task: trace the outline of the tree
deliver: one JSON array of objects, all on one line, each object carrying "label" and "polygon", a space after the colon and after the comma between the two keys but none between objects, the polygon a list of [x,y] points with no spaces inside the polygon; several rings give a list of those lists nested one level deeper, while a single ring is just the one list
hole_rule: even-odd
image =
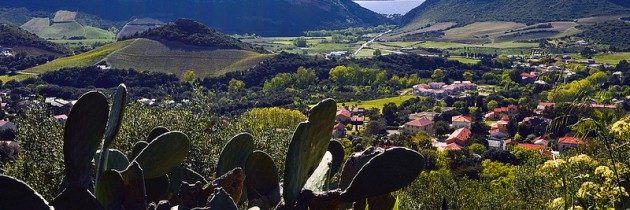
[{"label": "tree", "polygon": [[444,70],[439,69],[435,69],[433,75],[432,73],[431,78],[436,82],[443,82],[445,77],[445,75],[443,71]]},{"label": "tree", "polygon": [[298,47],[307,47],[307,41],[305,37],[299,37],[294,40],[294,45]]},{"label": "tree", "polygon": [[189,70],[185,72],[182,77],[183,77],[183,80],[188,82],[192,82],[197,78],[194,72],[195,71]]},{"label": "tree", "polygon": [[378,120],[371,120],[366,126],[364,131],[364,135],[369,136],[382,134],[386,133],[387,127],[386,123],[384,119],[380,119]]},{"label": "tree", "polygon": [[463,77],[465,81],[472,81],[473,79],[473,75],[474,77],[473,73],[469,72],[471,71],[467,71],[463,73]]},{"label": "tree", "polygon": [[450,132],[450,128],[448,123],[444,121],[437,121],[434,125],[434,130],[435,128],[436,135],[440,136],[451,133]]},{"label": "tree", "polygon": [[289,87],[292,83],[293,85],[293,76],[289,73],[279,73],[273,78],[269,81],[266,81],[263,88],[266,90],[272,90],[279,91],[284,90]]},{"label": "tree", "polygon": [[300,66],[297,71],[295,75],[295,84],[300,88],[304,88],[314,84],[318,82],[318,78],[314,70],[310,68],[305,68],[302,66]]},{"label": "tree", "polygon": [[382,53],[380,49],[376,49],[373,53],[374,56],[381,56],[382,54]]},{"label": "tree", "polygon": [[394,123],[398,121],[397,113],[398,107],[393,103],[387,103],[389,104],[385,104],[382,110],[383,117],[388,125],[394,125]]},{"label": "tree", "polygon": [[347,75],[348,68],[345,66],[339,66],[332,68],[329,72],[329,79],[334,82],[341,86],[345,84]]},{"label": "tree", "polygon": [[231,93],[235,93],[239,91],[240,90],[245,87],[245,83],[243,81],[232,78],[229,83],[228,90]]},{"label": "tree", "polygon": [[492,111],[493,110],[498,107],[498,102],[496,100],[492,100],[488,102],[487,106],[488,110]]},{"label": "tree", "polygon": [[469,151],[473,152],[480,155],[483,155],[487,150],[485,146],[481,144],[477,143],[474,143],[468,147]]},{"label": "tree", "polygon": [[413,138],[412,137],[413,142],[417,144],[419,149],[417,150],[426,149],[435,149],[435,147],[433,145],[433,138],[427,133],[423,131],[416,133]]}]

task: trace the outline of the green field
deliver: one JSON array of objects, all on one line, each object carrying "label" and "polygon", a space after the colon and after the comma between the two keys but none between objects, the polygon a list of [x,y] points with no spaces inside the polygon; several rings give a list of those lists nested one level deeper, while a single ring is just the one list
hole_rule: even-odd
[{"label": "green field", "polygon": [[270,54],[261,54],[249,51],[232,49],[217,49],[206,47],[201,47],[186,45],[174,42],[163,42],[146,39],[138,39],[123,49],[112,54],[105,59],[110,64],[112,68],[127,69],[131,68],[142,71],[151,71],[167,73],[172,73],[178,76],[182,76],[186,71],[190,70],[194,71],[196,76],[202,78],[209,76],[217,76],[234,71],[244,71],[250,68],[271,56]]},{"label": "green field", "polygon": [[533,48],[538,47],[538,43],[530,43],[508,42],[493,43],[485,44],[467,44],[452,42],[438,42],[428,41],[418,45],[418,46],[426,48],[452,49],[457,48],[471,47],[494,48],[504,49],[513,48]]},{"label": "green field", "polygon": [[458,61],[465,64],[476,64],[480,62],[480,60],[469,58],[453,57],[449,57],[448,60],[453,60]]},{"label": "green field", "polygon": [[617,64],[622,60],[630,60],[630,52],[618,52],[620,53],[603,54],[599,54],[594,56],[594,58],[597,62],[602,63],[608,63],[612,65],[616,65]]},{"label": "green field", "polygon": [[73,56],[61,58],[45,64],[28,69],[23,71],[28,73],[41,74],[49,71],[53,71],[58,70],[63,68],[78,67],[89,66],[94,64],[101,60],[111,53],[128,45],[132,40],[127,40],[125,41],[117,42],[109,44],[104,46],[85,53]]},{"label": "green field", "polygon": [[9,81],[13,80],[20,81],[33,77],[35,77],[35,75],[29,74],[17,74],[13,76],[5,75],[0,76],[0,80],[2,81],[2,84],[5,84]]},{"label": "green field", "polygon": [[342,107],[342,104],[345,104],[347,106],[356,106],[367,109],[375,108],[382,109],[385,104],[391,103],[395,103],[396,105],[400,105],[401,103],[417,96],[403,95],[405,96],[399,96],[374,100],[366,101],[359,101],[349,102],[337,103],[337,107]]}]

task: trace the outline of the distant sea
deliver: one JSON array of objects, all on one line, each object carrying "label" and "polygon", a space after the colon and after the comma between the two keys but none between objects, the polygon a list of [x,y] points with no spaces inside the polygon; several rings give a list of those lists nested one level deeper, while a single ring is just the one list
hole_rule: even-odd
[{"label": "distant sea", "polygon": [[383,1],[373,0],[371,1],[354,1],[363,7],[364,7],[378,13],[383,14],[399,14],[403,15],[405,14],[426,0],[385,0]]}]

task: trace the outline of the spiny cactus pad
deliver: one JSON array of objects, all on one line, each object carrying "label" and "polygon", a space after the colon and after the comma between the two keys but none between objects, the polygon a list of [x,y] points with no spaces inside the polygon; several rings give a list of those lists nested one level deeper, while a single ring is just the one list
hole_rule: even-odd
[{"label": "spiny cactus pad", "polygon": [[103,143],[103,148],[108,148],[111,144],[118,133],[121,126],[127,100],[127,89],[124,84],[120,84],[118,87],[116,92],[113,97],[113,103],[111,109],[109,113],[108,121]]},{"label": "spiny cactus pad", "polygon": [[95,195],[100,204],[106,209],[113,209],[121,207],[123,201],[125,196],[125,188],[124,181],[122,175],[118,172],[111,170],[109,170],[102,173],[97,183]]},{"label": "spiny cactus pad", "polygon": [[135,143],[133,147],[130,156],[129,154],[129,159],[134,160],[143,149],[147,147],[149,143],[145,141],[139,141]]},{"label": "spiny cactus pad", "polygon": [[330,174],[330,178],[332,178],[339,170],[340,169],[344,159],[345,153],[344,149],[342,145],[339,141],[333,140],[331,140],[329,144],[328,151],[332,154],[332,158]]},{"label": "spiny cactus pad", "polygon": [[85,209],[104,210],[104,209],[99,202],[92,193],[78,183],[73,183],[67,188],[53,200],[50,204],[52,206],[57,210],[80,210]]},{"label": "spiny cactus pad", "polygon": [[253,136],[248,133],[242,133],[233,137],[224,147],[221,153],[218,161],[216,173],[215,177],[219,177],[235,168],[239,167],[243,168],[244,167],[248,157],[254,150],[255,145],[254,144]]},{"label": "spiny cactus pad", "polygon": [[249,201],[252,202],[257,199],[262,204],[265,209],[271,208],[277,205],[280,201],[280,190],[278,173],[277,168],[272,158],[267,153],[260,151],[254,151],[248,158],[245,168],[247,192]]},{"label": "spiny cactus pad", "polygon": [[150,132],[146,140],[146,142],[150,143],[152,141],[159,136],[170,131],[170,130],[165,127],[159,126],[154,128],[150,131]]},{"label": "spiny cactus pad", "polygon": [[361,169],[355,177],[350,185],[341,195],[342,201],[348,202],[355,201],[392,192],[408,185],[419,175],[423,168],[424,164],[424,157],[417,152],[406,148],[394,148],[386,150],[384,153],[378,155],[373,158],[365,165]]},{"label": "spiny cactus pad", "polygon": [[295,205],[298,196],[307,180],[317,167],[326,152],[332,134],[330,131],[335,123],[336,104],[334,100],[330,99],[326,99],[313,107],[309,112],[309,118],[307,122],[303,122],[299,124],[294,133],[289,146],[285,163],[284,183],[283,194],[285,205],[290,207]]},{"label": "spiny cactus pad", "polygon": [[108,116],[109,109],[106,97],[102,94],[97,92],[88,92],[82,96],[73,107],[65,124],[63,149],[64,153],[64,162],[67,178],[70,183],[80,183],[87,188],[90,184],[91,162],[100,144],[104,134]]},{"label": "spiny cactus pad", "polygon": [[199,174],[187,168],[186,168],[179,166],[175,166],[177,167],[173,167],[169,173],[170,183],[169,189],[171,193],[176,196],[179,192],[180,186],[184,181],[188,183],[192,183],[201,182],[202,186],[207,184],[207,181]]},{"label": "spiny cactus pad", "polygon": [[330,170],[331,164],[333,160],[333,157],[331,153],[327,151],[317,168],[309,178],[303,188],[310,190],[314,192],[322,192],[328,190],[327,186]]},{"label": "spiny cactus pad", "polygon": [[209,198],[207,206],[209,207],[209,210],[236,210],[238,209],[236,205],[233,200],[227,192],[222,189],[224,188],[216,188],[214,194]]},{"label": "spiny cactus pad", "polygon": [[[115,149],[109,149],[109,154],[107,158],[108,160],[107,159],[108,166],[103,169],[107,170],[114,169],[121,171],[125,169],[129,166],[129,161],[125,155],[120,151]],[[95,161],[98,160],[98,156],[99,158],[101,153],[99,149],[96,154],[95,157]],[[97,164],[97,168],[99,167]]]},{"label": "spiny cactus pad", "polygon": [[120,173],[123,178],[125,187],[125,198],[123,203],[124,209],[146,209],[146,196],[144,179],[143,170],[137,162],[133,161],[128,168]]},{"label": "spiny cactus pad", "polygon": [[170,183],[169,177],[166,175],[158,177],[157,178],[145,179],[145,183],[147,198],[148,202],[159,202],[167,193],[169,191]]},{"label": "spiny cactus pad", "polygon": [[49,210],[50,208],[46,200],[29,186],[25,183],[21,181],[8,176],[0,175],[0,207],[4,207],[10,209],[33,210]]},{"label": "spiny cactus pad", "polygon": [[173,132],[169,132],[159,136],[142,150],[135,159],[140,165],[143,170],[144,176],[147,179],[159,177],[168,173],[172,168],[181,164],[188,155],[191,145],[188,137],[184,134],[180,132],[175,131]]}]

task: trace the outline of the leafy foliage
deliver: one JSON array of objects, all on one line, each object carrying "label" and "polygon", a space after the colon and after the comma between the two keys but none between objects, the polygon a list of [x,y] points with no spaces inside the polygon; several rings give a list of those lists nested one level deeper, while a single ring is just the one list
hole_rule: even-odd
[{"label": "leafy foliage", "polygon": [[50,42],[38,37],[31,33],[17,27],[6,24],[0,24],[0,46],[7,47],[20,46],[33,47],[38,48],[52,52],[51,54],[57,53],[60,54],[64,54],[68,53],[68,50],[61,46],[57,44]]}]

